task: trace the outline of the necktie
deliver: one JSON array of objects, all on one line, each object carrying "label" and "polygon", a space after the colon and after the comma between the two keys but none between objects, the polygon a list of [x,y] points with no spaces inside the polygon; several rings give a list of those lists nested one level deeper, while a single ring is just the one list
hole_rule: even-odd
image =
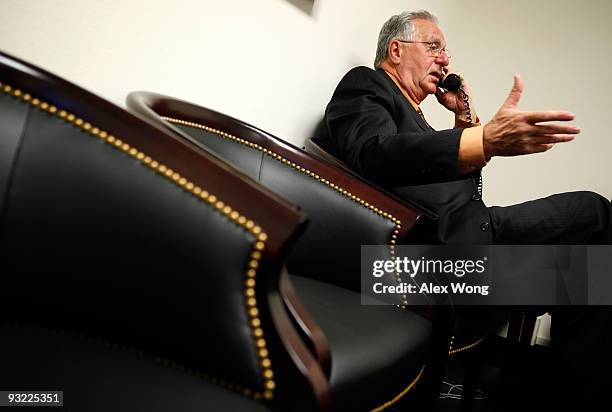
[{"label": "necktie", "polygon": [[425,118],[425,117],[421,109],[417,105],[416,110],[417,112],[421,117],[427,126],[429,128],[433,130],[431,126],[430,126]]}]

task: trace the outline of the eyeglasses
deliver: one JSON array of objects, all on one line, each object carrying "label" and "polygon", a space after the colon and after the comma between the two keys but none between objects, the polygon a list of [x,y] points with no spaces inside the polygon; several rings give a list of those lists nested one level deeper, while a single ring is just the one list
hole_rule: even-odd
[{"label": "eyeglasses", "polygon": [[399,41],[403,43],[409,43],[426,44],[428,52],[433,56],[438,57],[444,52],[450,60],[451,57],[450,52],[447,48],[442,48],[439,43],[435,42],[416,41],[412,41],[397,39]]}]

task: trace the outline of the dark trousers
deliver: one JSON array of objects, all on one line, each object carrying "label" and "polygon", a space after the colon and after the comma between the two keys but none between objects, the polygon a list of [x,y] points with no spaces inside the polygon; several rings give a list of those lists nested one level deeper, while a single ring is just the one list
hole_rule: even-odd
[{"label": "dark trousers", "polygon": [[[612,244],[612,206],[610,201],[597,194],[590,192],[571,192],[506,207],[490,207],[489,211],[495,244]],[[559,367],[565,372],[565,376],[556,376],[563,384],[557,388],[561,391],[554,396],[568,397],[568,405],[593,405],[606,400],[609,384],[612,380],[612,307],[604,306],[581,307],[573,306],[549,308],[552,317],[551,336],[551,346],[564,364]]]},{"label": "dark trousers", "polygon": [[593,192],[572,192],[554,195],[544,198],[506,207],[490,207],[489,211],[495,244],[612,244],[612,206],[609,200]]}]

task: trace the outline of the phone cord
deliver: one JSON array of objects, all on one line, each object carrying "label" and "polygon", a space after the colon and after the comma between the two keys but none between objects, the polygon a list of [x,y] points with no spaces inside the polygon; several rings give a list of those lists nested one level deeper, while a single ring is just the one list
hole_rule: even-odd
[{"label": "phone cord", "polygon": [[[468,127],[472,127],[473,123],[471,111],[469,105],[469,97],[461,87],[459,90],[462,97],[466,115],[466,122]],[[472,177],[476,185],[479,197],[480,198],[482,197],[483,185],[482,174],[480,168],[479,170],[472,172]]]}]

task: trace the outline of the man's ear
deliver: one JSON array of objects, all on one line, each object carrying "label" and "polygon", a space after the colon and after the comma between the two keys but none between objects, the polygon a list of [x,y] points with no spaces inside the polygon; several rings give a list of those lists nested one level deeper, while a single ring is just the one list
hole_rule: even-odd
[{"label": "man's ear", "polygon": [[389,43],[387,56],[390,61],[394,64],[399,64],[401,60],[402,47],[401,49],[402,44],[397,40],[393,40]]}]

